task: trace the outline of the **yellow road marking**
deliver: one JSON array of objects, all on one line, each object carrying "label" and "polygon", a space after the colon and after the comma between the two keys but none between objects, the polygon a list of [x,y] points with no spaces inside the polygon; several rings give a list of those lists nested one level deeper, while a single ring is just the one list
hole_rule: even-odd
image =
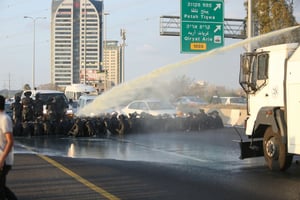
[{"label": "yellow road marking", "polygon": [[103,196],[110,200],[119,200],[121,199],[117,197],[103,189],[99,187],[85,179],[80,176],[69,169],[65,167],[59,163],[52,159],[48,157],[43,155],[37,154],[39,157],[56,167],[67,174],[72,177],[79,182],[80,182],[89,188],[93,190]]}]

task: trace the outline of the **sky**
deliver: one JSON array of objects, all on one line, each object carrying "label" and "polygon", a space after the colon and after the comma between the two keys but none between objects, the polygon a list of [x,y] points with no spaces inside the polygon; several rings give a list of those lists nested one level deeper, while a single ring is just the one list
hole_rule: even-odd
[{"label": "sky", "polygon": [[[121,42],[120,29],[126,29],[125,64],[125,81],[130,81],[149,73],[164,66],[192,58],[196,54],[184,54],[180,53],[180,37],[176,36],[160,36],[160,16],[165,15],[180,16],[180,0],[104,0],[104,11],[109,14],[106,17],[106,39],[111,40],[117,40]],[[0,21],[1,25],[0,38],[0,56],[1,60],[0,89],[8,88],[13,89],[22,89],[24,84],[32,84],[33,30],[33,24],[31,19],[25,19],[24,16],[39,17],[46,17],[46,19],[40,19],[36,21],[36,33],[35,38],[36,42],[35,65],[35,81],[37,86],[43,84],[50,83],[50,24],[51,0],[0,0]],[[170,73],[170,76],[180,76],[184,75],[196,81],[204,81],[214,85],[223,86],[230,88],[239,88],[238,78],[239,68],[239,55],[245,50],[242,48],[238,48],[219,55],[215,55],[195,63],[191,66],[187,67],[183,66],[177,73]],[[246,14],[243,4],[245,0],[224,0],[224,17],[228,18],[243,19]],[[294,1],[294,15],[299,22],[300,20],[300,1]],[[225,39],[225,46],[240,41],[236,39]]]}]

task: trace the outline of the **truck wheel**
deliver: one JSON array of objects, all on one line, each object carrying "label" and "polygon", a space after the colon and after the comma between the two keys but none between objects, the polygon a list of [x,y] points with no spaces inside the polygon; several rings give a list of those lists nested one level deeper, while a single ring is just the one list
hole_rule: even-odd
[{"label": "truck wheel", "polygon": [[291,163],[292,163],[293,155],[287,153],[287,149],[286,144],[283,143],[282,140],[280,132],[278,133],[274,133],[272,129],[272,127],[270,127],[266,129],[264,136],[263,142],[264,156],[268,166],[271,170],[278,170],[283,171],[290,167]]}]

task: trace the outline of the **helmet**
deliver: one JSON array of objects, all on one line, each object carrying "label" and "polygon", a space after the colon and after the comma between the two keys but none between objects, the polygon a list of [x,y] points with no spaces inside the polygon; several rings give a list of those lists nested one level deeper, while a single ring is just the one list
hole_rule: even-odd
[{"label": "helmet", "polygon": [[116,117],[118,116],[118,113],[115,111],[114,110],[111,114],[111,116]]},{"label": "helmet", "polygon": [[31,96],[32,92],[30,91],[26,91],[25,90],[24,95],[27,97]]},{"label": "helmet", "polygon": [[15,101],[18,102],[20,102],[21,99],[20,96],[16,95],[15,97]]}]

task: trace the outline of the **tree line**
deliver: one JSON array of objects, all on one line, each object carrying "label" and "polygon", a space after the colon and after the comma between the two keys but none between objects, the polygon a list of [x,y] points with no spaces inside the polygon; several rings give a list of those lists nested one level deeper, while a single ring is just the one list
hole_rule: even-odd
[{"label": "tree line", "polygon": [[[299,25],[294,16],[294,0],[252,0],[252,18],[254,22],[254,29],[255,35],[259,35],[268,33],[274,31],[294,26]],[[280,36],[263,41],[258,44],[260,46],[267,46],[271,45],[287,43],[296,42],[300,42],[300,33],[299,29],[297,29],[288,34],[284,34]],[[244,2],[245,9],[248,10],[248,0]],[[246,22],[248,18],[248,14],[247,13],[246,20]]]}]

